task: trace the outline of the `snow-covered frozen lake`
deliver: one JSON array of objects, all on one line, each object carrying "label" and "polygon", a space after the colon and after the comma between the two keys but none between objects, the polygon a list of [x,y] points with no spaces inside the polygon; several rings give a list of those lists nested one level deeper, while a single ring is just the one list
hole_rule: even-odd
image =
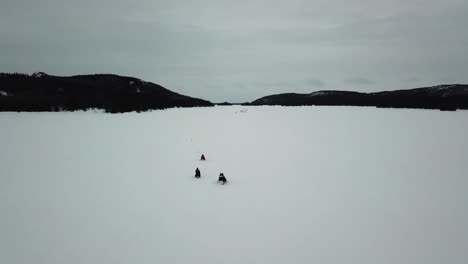
[{"label": "snow-covered frozen lake", "polygon": [[[0,113],[0,264],[48,264],[245,263],[280,263],[457,264],[468,263],[468,111],[451,112],[343,107],[233,107],[182,109],[113,115],[100,113]],[[224,186],[216,184],[217,176],[223,171],[229,182]],[[196,166],[201,169],[202,179],[193,178]],[[198,161],[203,152],[208,161]]]}]

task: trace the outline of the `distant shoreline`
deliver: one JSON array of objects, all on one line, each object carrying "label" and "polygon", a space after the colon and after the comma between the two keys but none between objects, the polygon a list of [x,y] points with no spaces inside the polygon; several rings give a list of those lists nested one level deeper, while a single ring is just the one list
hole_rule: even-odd
[{"label": "distant shoreline", "polygon": [[248,106],[274,105],[287,106],[364,106],[381,108],[418,109],[432,109],[444,111],[468,110],[468,85],[460,84],[451,84],[411,89],[366,93],[332,90],[319,91],[307,94],[287,93],[271,95],[260,98],[252,102],[238,103],[221,102],[215,104],[209,101],[178,94],[159,85],[132,77],[128,77],[108,74],[81,75],[64,77],[54,76],[39,72],[31,75],[18,73],[0,73],[0,112],[53,112],[101,109],[105,112],[110,113],[139,112],[179,107],[201,107],[241,105]]}]

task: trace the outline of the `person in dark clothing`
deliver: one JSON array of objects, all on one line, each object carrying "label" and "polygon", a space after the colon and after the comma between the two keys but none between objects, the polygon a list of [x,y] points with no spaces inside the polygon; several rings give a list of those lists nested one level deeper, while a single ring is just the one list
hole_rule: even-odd
[{"label": "person in dark clothing", "polygon": [[200,160],[204,161],[205,159],[206,161],[205,157],[204,153],[203,155],[202,153]]},{"label": "person in dark clothing", "polygon": [[224,185],[227,181],[226,176],[225,178],[224,173],[220,173],[218,180],[218,182],[220,182]]},{"label": "person in dark clothing", "polygon": [[201,176],[200,170],[197,168],[196,167],[195,174],[195,178],[200,178]]}]

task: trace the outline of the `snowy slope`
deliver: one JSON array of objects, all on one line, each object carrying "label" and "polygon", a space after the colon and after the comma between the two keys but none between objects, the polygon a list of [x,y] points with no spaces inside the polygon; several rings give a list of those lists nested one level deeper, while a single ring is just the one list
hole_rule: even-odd
[{"label": "snowy slope", "polygon": [[[0,113],[0,215],[0,263],[30,264],[211,263],[396,263],[403,264],[468,263],[468,139],[468,111],[449,112],[342,107],[235,107],[173,109],[148,113],[111,115],[99,113]],[[229,182],[225,187],[216,184],[218,172],[224,172]],[[202,179],[192,178],[196,167],[200,167]],[[208,161],[198,161],[202,152]]]}]

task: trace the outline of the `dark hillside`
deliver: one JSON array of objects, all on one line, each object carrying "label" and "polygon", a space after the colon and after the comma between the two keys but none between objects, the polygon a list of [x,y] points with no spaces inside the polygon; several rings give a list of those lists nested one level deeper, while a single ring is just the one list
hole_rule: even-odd
[{"label": "dark hillside", "polygon": [[174,107],[214,106],[211,102],[178,94],[156,84],[143,81],[139,79],[108,74],[82,75],[66,77],[53,76],[42,73],[36,73],[32,75],[20,74],[2,74],[0,76],[0,111],[67,111],[84,110],[92,108],[98,108],[113,113],[135,111],[145,111],[153,109],[162,109]]}]

